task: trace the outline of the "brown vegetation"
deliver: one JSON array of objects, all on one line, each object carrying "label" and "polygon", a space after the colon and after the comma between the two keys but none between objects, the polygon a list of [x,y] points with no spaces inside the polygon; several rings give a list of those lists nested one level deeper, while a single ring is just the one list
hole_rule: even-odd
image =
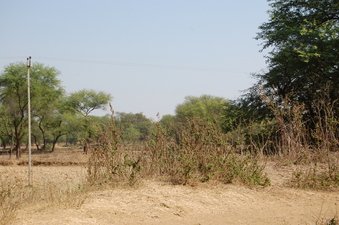
[{"label": "brown vegetation", "polygon": [[[20,224],[24,221],[36,224],[39,217],[30,216],[26,221],[27,212],[43,212],[51,216],[58,212],[64,215],[64,208],[75,210],[88,207],[102,208],[102,204],[93,204],[103,195],[113,197],[111,193],[122,194],[126,199],[114,199],[123,202],[106,203],[120,206],[137,214],[133,219],[143,218],[146,224],[156,224],[167,220],[169,224],[176,222],[185,224],[202,223],[222,224],[224,219],[230,224],[236,224],[236,220],[254,224],[290,224],[311,221],[317,224],[337,224],[336,218],[338,199],[336,193],[338,189],[339,178],[337,153],[325,149],[315,151],[302,145],[291,147],[290,143],[297,143],[295,133],[296,129],[285,129],[281,135],[291,138],[284,149],[281,141],[276,145],[282,149],[281,153],[273,156],[266,156],[256,149],[260,149],[260,145],[242,145],[235,148],[229,134],[224,134],[215,123],[207,123],[194,119],[178,130],[164,129],[160,123],[156,123],[152,138],[147,142],[134,145],[123,145],[120,140],[120,135],[113,118],[111,123],[97,126],[98,137],[94,140],[88,155],[82,154],[82,149],[58,149],[52,153],[36,154],[33,157],[34,166],[33,187],[27,187],[26,155],[19,160],[10,159],[5,155],[1,155],[2,166],[0,175],[0,215],[2,224],[15,223]],[[105,220],[100,220],[102,224],[123,223],[134,224],[140,222],[123,219],[130,214],[122,213],[118,208],[114,208],[116,214]],[[127,201],[133,203],[137,199],[144,201],[131,208],[120,204]],[[232,210],[240,211],[250,205],[249,214],[241,217]],[[173,194],[168,188],[173,189],[175,199],[155,200]],[[263,209],[279,216],[270,216],[256,212]],[[290,189],[290,187],[322,190],[319,192]],[[284,210],[293,215],[293,219],[278,212]],[[150,211],[138,210],[134,207],[148,207]],[[298,207],[310,207],[310,210],[297,210]],[[73,223],[57,218],[58,223]],[[226,212],[221,208],[235,205]],[[152,201],[142,197],[147,192]],[[204,196],[197,203],[198,195]],[[84,222],[81,218],[71,214],[69,218],[74,216]],[[263,146],[269,146],[261,139]],[[169,216],[164,212],[171,212]],[[193,202],[190,206],[187,201]]]},{"label": "brown vegetation", "polygon": [[[185,185],[173,185],[167,180],[147,179],[141,176],[132,188],[128,177],[111,183],[103,183],[91,186],[87,182],[88,175],[85,167],[79,166],[58,166],[56,162],[55,166],[33,166],[33,188],[27,187],[27,167],[14,165],[0,167],[1,206],[1,224],[77,224],[89,224],[93,223],[102,224],[209,224],[334,224],[329,222],[337,221],[336,214],[338,210],[339,199],[336,191],[318,191],[289,188],[292,173],[301,169],[306,170],[310,166],[304,165],[283,164],[272,159],[266,162],[265,172],[270,179],[271,185],[266,187],[241,185],[239,183],[226,185],[221,182],[210,180],[204,183],[192,180]],[[74,164],[81,162],[91,156],[83,154],[81,149],[70,152],[64,159],[68,163],[71,157]],[[41,156],[33,155],[39,160],[52,163],[57,156],[61,162],[64,151],[57,149],[55,153]],[[1,156],[2,161],[6,156]]]},{"label": "brown vegetation", "polygon": [[[108,190],[134,196],[132,199],[126,196],[127,201],[135,202],[134,198],[147,202],[134,205],[137,207],[148,207],[156,202],[160,205],[156,206],[150,220],[143,216],[144,211],[138,211],[138,216],[143,218],[146,224],[158,224],[160,215],[170,222],[186,223],[215,221],[211,224],[219,224],[230,215],[229,224],[235,224],[234,219],[247,223],[254,220],[256,224],[281,224],[298,223],[312,220],[317,224],[337,224],[337,206],[339,200],[336,194],[339,186],[339,163],[338,154],[333,147],[337,145],[337,121],[332,119],[330,106],[319,102],[319,111],[326,116],[317,118],[316,127],[312,133],[307,133],[307,126],[301,119],[303,108],[295,103],[293,107],[277,105],[269,99],[265,100],[272,109],[279,128],[279,135],[265,134],[262,130],[267,124],[250,124],[246,127],[242,126],[235,130],[237,138],[242,131],[245,140],[234,142],[235,133],[224,133],[216,123],[203,121],[193,118],[180,126],[164,127],[159,123],[155,123],[152,135],[148,141],[134,144],[123,144],[120,136],[121,132],[116,126],[113,115],[109,123],[96,125],[97,135],[89,146],[90,154],[83,154],[81,149],[60,148],[50,153],[33,154],[33,163],[35,174],[33,187],[27,187],[26,175],[27,156],[23,156],[20,160],[13,160],[5,154],[0,156],[0,215],[2,225],[13,222],[21,224],[24,220],[25,210],[33,209],[48,214],[65,209],[79,209],[86,203],[86,207],[98,198],[98,193],[107,193]],[[154,200],[161,197],[150,193],[148,188],[162,196],[164,187],[180,192],[182,196],[175,195],[175,201],[180,204],[170,204],[165,199],[158,202]],[[219,209],[229,204],[239,206],[232,209],[240,210],[250,204],[249,216],[241,217]],[[101,222],[108,225],[112,222],[134,224],[140,221],[123,220],[125,214]],[[291,214],[308,217],[290,219],[279,214],[282,209]],[[214,202],[207,204],[195,201],[196,195],[192,194],[192,189],[200,194],[204,193],[203,202]],[[256,212],[262,208],[278,215],[275,218]],[[236,193],[240,193],[243,204],[238,204],[237,199],[228,199]],[[312,216],[309,210],[297,211],[295,207],[312,207]],[[151,202],[137,195],[144,196],[144,191],[153,197]],[[181,219],[163,214],[165,209]],[[36,223],[34,216],[29,219],[27,223]],[[198,216],[194,212],[205,216],[208,221]],[[194,207],[206,207],[201,212]],[[173,195],[167,188],[165,195]],[[191,201],[195,204],[188,206],[186,201]],[[200,221],[191,220],[196,216]],[[288,210],[288,205],[292,206],[293,210]],[[277,154],[264,154],[273,151]],[[216,211],[215,218],[210,217]],[[302,191],[315,189],[319,191]],[[282,204],[282,198],[287,205]],[[87,197],[92,200],[86,202]],[[96,204],[92,207],[100,207]]]}]

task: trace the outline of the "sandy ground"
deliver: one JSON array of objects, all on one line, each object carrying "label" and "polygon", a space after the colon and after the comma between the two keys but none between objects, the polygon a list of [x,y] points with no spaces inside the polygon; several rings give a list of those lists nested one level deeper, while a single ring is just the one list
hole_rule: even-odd
[{"label": "sandy ground", "polygon": [[[90,192],[83,205],[77,208],[73,207],[69,208],[61,207],[41,207],[37,205],[24,208],[19,211],[13,224],[48,224],[52,225],[69,224],[157,224],[165,225],[176,224],[198,225],[237,224],[320,224],[327,219],[333,218],[339,211],[339,192],[312,191],[289,188],[282,185],[291,175],[291,169],[285,168],[277,168],[272,165],[267,166],[267,171],[272,181],[272,185],[268,187],[248,187],[240,185],[228,185],[208,183],[194,186],[176,186],[166,183],[151,181],[144,182],[136,188],[114,188],[110,190]],[[41,167],[34,167],[34,181],[37,186],[45,182],[60,180],[70,184],[77,185],[83,181],[86,171],[80,166]],[[0,171],[2,175],[15,172],[18,177],[27,175],[27,168],[22,166],[0,166]]]}]

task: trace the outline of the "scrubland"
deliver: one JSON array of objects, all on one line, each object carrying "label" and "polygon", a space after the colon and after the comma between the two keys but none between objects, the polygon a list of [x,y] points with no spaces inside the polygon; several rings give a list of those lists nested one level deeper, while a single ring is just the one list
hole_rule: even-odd
[{"label": "scrubland", "polygon": [[304,146],[288,154],[264,154],[260,151],[255,151],[247,146],[240,150],[214,125],[192,120],[187,125],[186,129],[181,130],[179,139],[173,139],[169,130],[163,128],[160,124],[156,124],[152,139],[144,143],[124,144],[119,141],[119,133],[113,123],[98,127],[98,135],[87,154],[83,154],[82,148],[59,147],[54,152],[33,154],[33,185],[28,187],[27,155],[23,155],[20,160],[9,159],[8,155],[4,154],[0,156],[0,215],[2,224],[164,224],[338,224],[338,188],[339,179],[338,164],[338,151],[306,151]]}]

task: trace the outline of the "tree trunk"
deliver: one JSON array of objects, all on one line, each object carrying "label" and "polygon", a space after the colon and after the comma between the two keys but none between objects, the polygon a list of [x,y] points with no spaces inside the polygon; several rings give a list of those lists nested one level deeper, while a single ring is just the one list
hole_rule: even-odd
[{"label": "tree trunk", "polygon": [[88,142],[86,139],[83,147],[84,154],[87,154],[88,150]]},{"label": "tree trunk", "polygon": [[21,148],[20,150],[20,144],[16,144],[14,150],[15,152],[16,150],[16,159],[19,159],[21,156],[21,150],[20,152]]},{"label": "tree trunk", "polygon": [[65,134],[61,134],[57,135],[54,139],[52,144],[52,148],[51,151],[54,152],[55,148],[55,146],[59,138]]},{"label": "tree trunk", "polygon": [[41,150],[37,140],[37,137],[34,135],[32,135],[34,140],[34,142],[37,148],[37,151],[40,151]]},{"label": "tree trunk", "polygon": [[15,146],[14,150],[16,151],[16,159],[19,159],[21,156],[21,140],[20,133],[18,132],[14,132],[16,133],[14,138],[15,140]]}]

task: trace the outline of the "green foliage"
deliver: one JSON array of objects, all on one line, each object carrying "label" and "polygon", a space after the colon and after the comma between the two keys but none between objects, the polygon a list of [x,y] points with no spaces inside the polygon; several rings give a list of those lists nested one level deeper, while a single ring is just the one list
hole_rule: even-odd
[{"label": "green foliage", "polygon": [[[323,161],[327,159],[329,151],[338,151],[338,123],[339,109],[338,105],[339,94],[338,89],[339,79],[339,19],[338,14],[339,2],[335,0],[270,0],[269,20],[261,25],[256,38],[263,41],[263,49],[269,49],[270,51],[267,57],[268,70],[253,75],[259,80],[241,100],[233,104],[225,110],[223,127],[226,132],[243,137],[239,142],[251,145],[261,152],[276,153],[284,157],[288,157],[294,164],[307,163],[314,161]],[[260,141],[265,149],[259,146]],[[248,129],[244,126],[252,124]],[[254,130],[260,131],[257,135]]]},{"label": "green foliage", "polygon": [[322,168],[317,164],[313,164],[312,168],[303,170],[300,169],[292,173],[292,180],[290,181],[290,185],[294,187],[302,188],[321,189],[329,190],[329,188],[338,188],[339,186],[339,168],[337,164],[338,163],[331,163],[328,168]]},{"label": "green foliage", "polygon": [[226,108],[223,113],[223,119],[222,126],[224,131],[227,132],[231,131],[237,128],[246,118],[245,113],[246,113],[245,110],[234,101],[233,101],[228,105],[230,106]]},{"label": "green foliage", "polygon": [[111,95],[101,91],[98,92],[93,90],[91,90],[84,89],[79,91],[71,93],[66,99],[65,103],[65,107],[78,113],[84,117],[87,117],[93,110],[98,109],[105,109],[105,107],[112,98]]},{"label": "green foliage", "polygon": [[[325,0],[321,1],[315,0],[272,0],[270,3],[271,9],[269,12],[270,18],[268,22],[264,23],[260,26],[261,31],[258,33],[257,38],[263,40],[264,48],[271,48],[272,50],[267,58],[268,66],[268,71],[257,75],[259,80],[258,85],[263,87],[263,91],[268,95],[275,95],[277,101],[282,101],[286,97],[305,105],[305,110],[304,115],[305,119],[311,120],[314,113],[314,109],[313,105],[314,101],[320,98],[322,93],[329,93],[331,103],[337,103],[339,97],[339,93],[337,88],[339,84],[339,48],[339,19],[338,15],[339,3],[335,0]],[[260,101],[260,98],[255,98],[256,101]],[[257,95],[253,92],[253,96]]]},{"label": "green foliage", "polygon": [[161,117],[160,123],[163,125],[161,126],[169,127],[176,122],[176,117],[172,115],[165,115]]},{"label": "green foliage", "polygon": [[74,92],[69,95],[63,103],[65,111],[77,114],[81,117],[77,118],[81,121],[80,129],[78,135],[84,144],[83,148],[85,153],[87,153],[91,140],[95,135],[92,122],[89,115],[93,110],[100,109],[105,109],[106,105],[108,104],[112,97],[108,94],[104,92],[100,91],[99,92],[92,90],[83,89],[77,92]]},{"label": "green foliage", "polygon": [[[33,130],[32,135],[36,145],[37,150],[50,150],[54,152],[55,146],[59,139],[67,133],[67,128],[69,124],[66,123],[67,113],[63,112],[62,108],[61,99],[58,100],[49,104],[49,107],[46,107],[45,110],[39,110],[39,113],[35,113],[35,114],[32,120],[32,128]],[[42,145],[40,148],[40,141],[42,141]]]},{"label": "green foliage", "polygon": [[187,96],[184,103],[177,106],[176,109],[176,116],[178,121],[183,122],[187,119],[191,119],[195,117],[201,120],[206,121],[212,121],[217,120],[215,121],[222,122],[222,116],[224,109],[227,105],[228,101],[224,98],[216,97],[208,95],[203,95],[199,97]]},{"label": "green foliage", "polygon": [[[3,72],[0,76],[0,86],[1,116],[0,118],[5,126],[5,133],[2,133],[9,136],[9,139],[14,141],[14,150],[16,150],[16,158],[20,157],[20,148],[26,134],[27,118],[27,107],[28,103],[27,94],[27,68],[25,63],[12,63],[5,67]],[[44,66],[44,64],[34,63],[30,69],[30,73],[31,83],[30,87],[31,93],[31,112],[37,124],[41,124],[45,121],[41,120],[56,110],[58,102],[63,95],[64,91],[60,84],[61,82],[57,78],[59,72],[53,67]]]},{"label": "green foliage", "polygon": [[117,126],[121,128],[122,134],[121,134],[123,142],[134,142],[143,141],[147,140],[150,135],[151,131],[153,125],[152,122],[141,113],[135,113],[137,114],[129,113],[117,113],[116,120]]}]

